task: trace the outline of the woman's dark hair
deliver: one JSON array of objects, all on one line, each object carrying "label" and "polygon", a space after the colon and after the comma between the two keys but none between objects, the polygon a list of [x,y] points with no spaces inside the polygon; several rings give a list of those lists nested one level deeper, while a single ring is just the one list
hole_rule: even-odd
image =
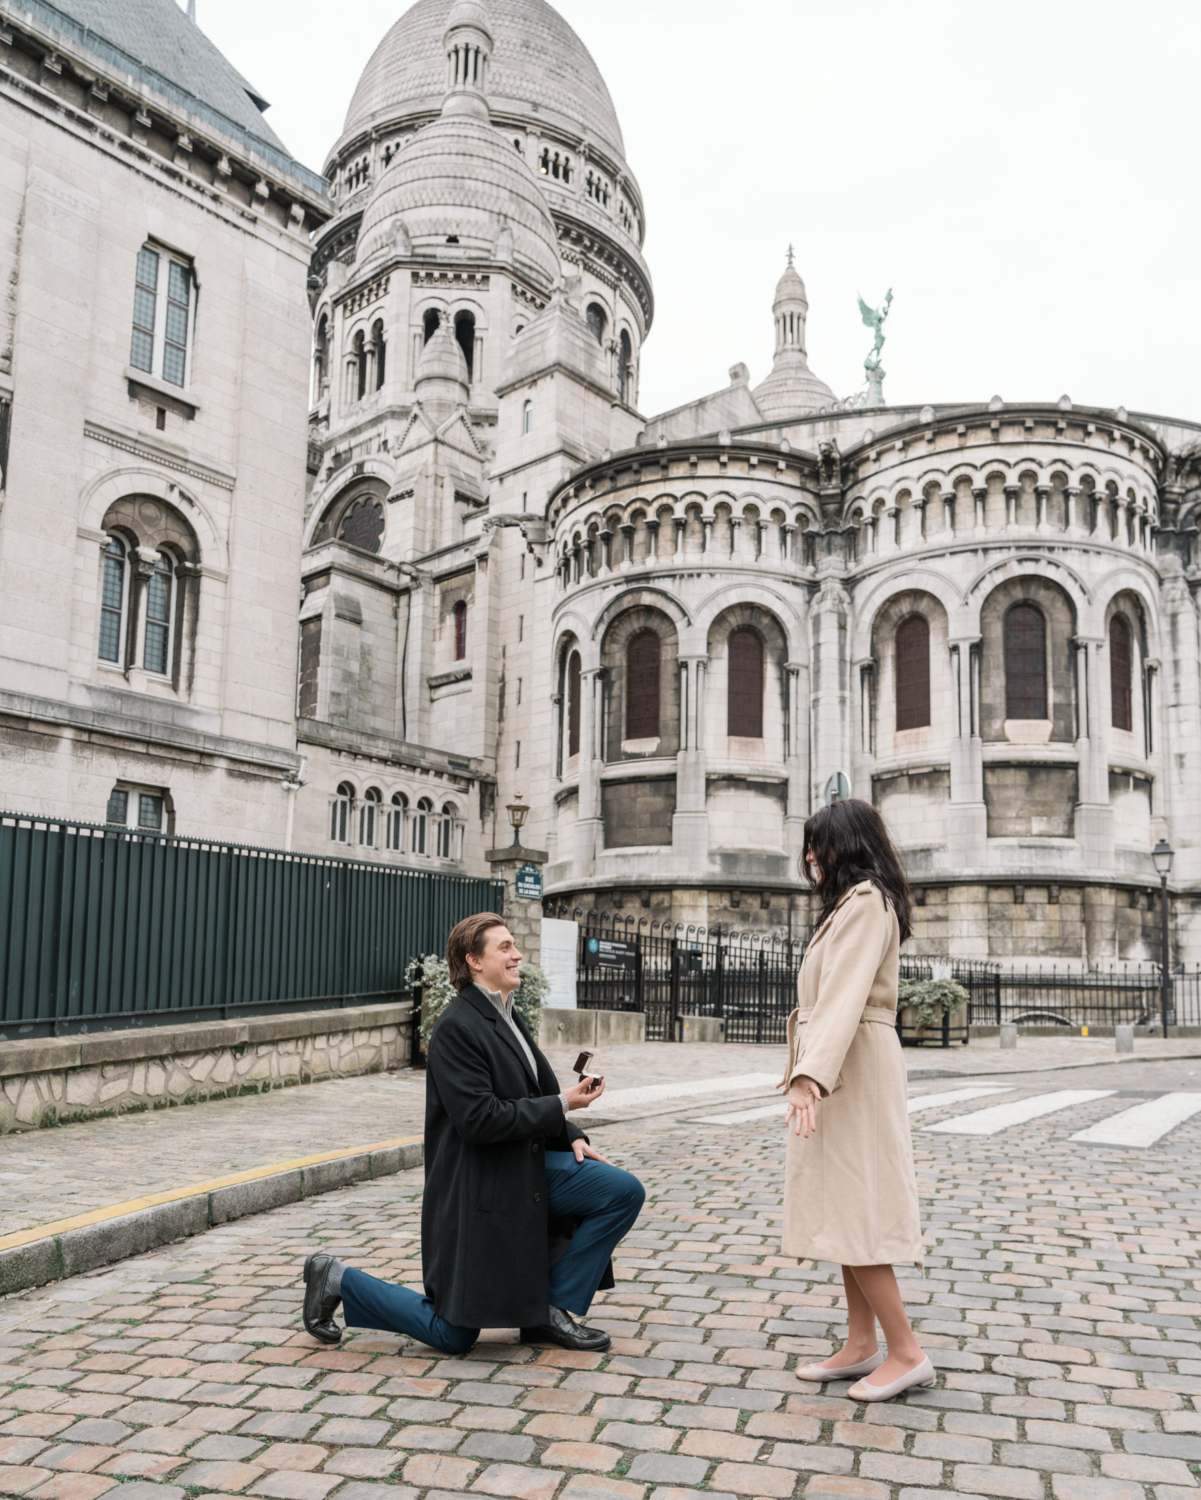
[{"label": "woman's dark hair", "polygon": [[[801,863],[803,876],[822,902],[818,926],[824,923],[847,890],[865,880],[873,882],[896,913],[902,944],[911,935],[911,891],[881,815],[871,804],[858,799],[834,801],[808,818],[804,826],[804,839]],[[806,856],[812,852],[821,876],[815,876]]]}]

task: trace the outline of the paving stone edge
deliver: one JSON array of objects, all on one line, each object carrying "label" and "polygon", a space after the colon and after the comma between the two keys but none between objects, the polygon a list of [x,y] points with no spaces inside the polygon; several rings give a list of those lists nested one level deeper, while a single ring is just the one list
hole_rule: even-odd
[{"label": "paving stone edge", "polygon": [[359,1182],[420,1167],[424,1162],[422,1142],[364,1152],[351,1152],[342,1157],[288,1170],[124,1214],[0,1251],[0,1296],[15,1293],[99,1268],[248,1215],[255,1214]]}]

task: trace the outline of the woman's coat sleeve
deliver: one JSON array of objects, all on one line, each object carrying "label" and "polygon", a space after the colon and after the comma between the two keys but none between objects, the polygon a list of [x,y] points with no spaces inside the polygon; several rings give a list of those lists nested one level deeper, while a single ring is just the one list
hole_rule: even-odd
[{"label": "woman's coat sleeve", "polygon": [[801,1031],[799,1050],[790,1077],[808,1076],[816,1081],[825,1097],[835,1088],[844,1060],[860,1022],[890,932],[882,896],[874,886],[864,890],[856,890],[833,917],[831,929],[823,940],[822,968],[816,1002]]}]

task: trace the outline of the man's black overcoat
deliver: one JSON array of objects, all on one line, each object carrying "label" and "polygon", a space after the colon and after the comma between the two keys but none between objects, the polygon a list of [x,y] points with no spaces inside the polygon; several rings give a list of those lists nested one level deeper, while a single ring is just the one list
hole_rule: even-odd
[{"label": "man's black overcoat", "polygon": [[[484,1328],[544,1325],[549,1317],[548,1276],[555,1249],[548,1240],[545,1150],[566,1151],[584,1132],[565,1120],[556,1076],[519,1016],[514,1015],[534,1054],[539,1076],[533,1077],[517,1041],[492,1002],[476,986],[468,986],[445,1010],[434,1027],[428,1049],[422,1247],[424,1285],[439,1315],[455,1325]],[[550,1237],[570,1231],[574,1226],[549,1225]]]}]

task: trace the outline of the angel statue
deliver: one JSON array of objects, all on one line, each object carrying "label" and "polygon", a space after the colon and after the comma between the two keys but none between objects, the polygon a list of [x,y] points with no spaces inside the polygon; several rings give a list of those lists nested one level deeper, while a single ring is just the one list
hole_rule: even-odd
[{"label": "angel statue", "polygon": [[890,288],[882,305],[877,309],[870,308],[859,293],[858,298],[863,324],[874,331],[874,345],[864,362],[868,386],[867,404],[871,406],[883,405],[882,384],[885,372],[881,368],[881,353],[885,340],[883,328],[894,295]]}]

